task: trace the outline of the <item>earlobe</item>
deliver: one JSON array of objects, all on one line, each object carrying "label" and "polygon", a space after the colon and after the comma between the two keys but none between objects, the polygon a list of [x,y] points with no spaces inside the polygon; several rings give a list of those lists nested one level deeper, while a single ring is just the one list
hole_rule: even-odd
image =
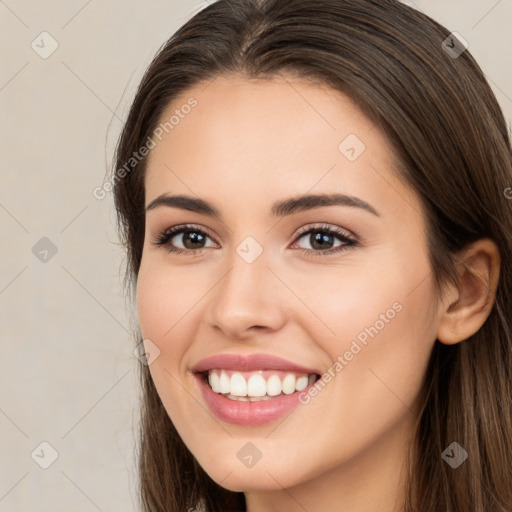
[{"label": "earlobe", "polygon": [[487,319],[492,309],[498,284],[501,260],[499,250],[494,242],[489,239],[481,239],[467,246],[457,260],[457,266],[459,285],[456,289],[453,285],[447,292],[439,312],[440,316],[437,334],[437,339],[442,343],[450,345],[467,339],[478,331]]}]

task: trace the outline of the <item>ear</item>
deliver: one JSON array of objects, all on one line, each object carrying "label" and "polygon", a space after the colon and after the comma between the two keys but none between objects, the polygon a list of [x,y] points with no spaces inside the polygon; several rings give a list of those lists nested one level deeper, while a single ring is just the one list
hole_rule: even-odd
[{"label": "ear", "polygon": [[487,319],[493,306],[499,279],[500,265],[501,261],[499,251],[495,243],[489,239],[481,239],[466,247],[457,257],[457,271],[459,279],[459,286],[455,287],[450,284],[440,307],[437,339],[444,344],[451,345],[467,339],[478,331]]}]

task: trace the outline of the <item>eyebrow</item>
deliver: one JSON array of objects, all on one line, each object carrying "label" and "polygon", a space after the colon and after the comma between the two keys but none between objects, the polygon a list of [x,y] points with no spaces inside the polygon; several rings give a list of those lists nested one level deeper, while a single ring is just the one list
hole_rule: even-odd
[{"label": "eyebrow", "polygon": [[[325,194],[303,195],[298,197],[294,197],[274,203],[271,209],[272,215],[276,217],[282,217],[320,207],[329,206],[344,206],[362,209],[374,215],[379,217],[380,215],[373,206],[358,197],[335,193],[337,194]],[[162,194],[155,199],[146,207],[146,211],[150,211],[162,206],[178,208],[202,214],[219,219],[221,218],[220,212],[214,206],[202,199],[184,195],[172,195]]]}]

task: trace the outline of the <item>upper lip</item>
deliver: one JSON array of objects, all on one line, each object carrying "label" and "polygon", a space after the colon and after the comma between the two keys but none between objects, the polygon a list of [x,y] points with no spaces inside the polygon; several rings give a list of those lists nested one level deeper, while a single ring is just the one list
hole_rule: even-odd
[{"label": "upper lip", "polygon": [[239,371],[272,370],[277,370],[311,374],[319,374],[317,370],[296,364],[285,359],[275,356],[267,354],[253,354],[249,355],[235,354],[219,354],[203,359],[192,368],[193,372],[198,373],[207,371],[211,369],[225,369]]}]

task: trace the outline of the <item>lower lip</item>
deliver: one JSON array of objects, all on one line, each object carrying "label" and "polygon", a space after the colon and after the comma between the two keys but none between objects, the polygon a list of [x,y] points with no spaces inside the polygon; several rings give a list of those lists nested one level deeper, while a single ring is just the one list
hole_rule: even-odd
[{"label": "lower lip", "polygon": [[268,400],[264,400],[253,402],[247,401],[231,400],[220,394],[214,392],[211,388],[205,381],[203,375],[197,374],[196,376],[203,396],[209,408],[217,417],[225,422],[242,425],[259,425],[268,423],[276,420],[284,416],[300,404],[299,398],[299,394],[305,392],[308,388],[299,392],[295,392],[289,395],[282,394]]}]

